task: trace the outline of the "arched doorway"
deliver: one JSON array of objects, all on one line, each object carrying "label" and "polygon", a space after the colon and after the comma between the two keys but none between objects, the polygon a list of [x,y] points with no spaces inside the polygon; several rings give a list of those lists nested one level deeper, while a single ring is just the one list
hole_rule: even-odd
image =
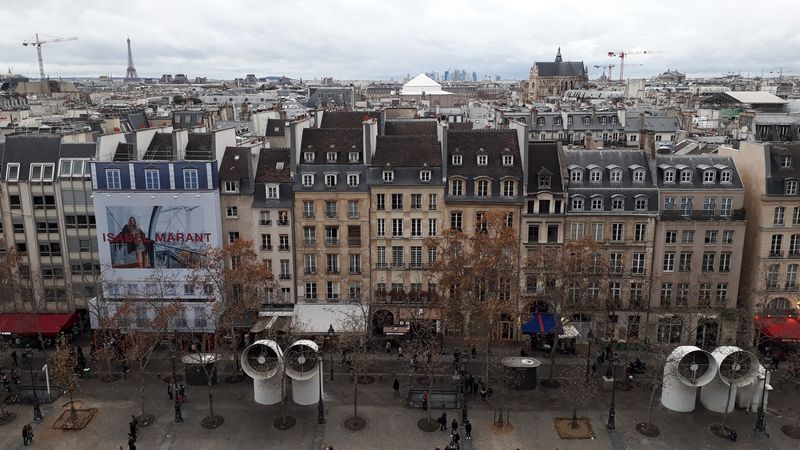
[{"label": "arched doorway", "polygon": [[701,318],[698,323],[696,334],[696,346],[702,348],[709,348],[717,345],[719,330],[719,325],[716,320]]},{"label": "arched doorway", "polygon": [[387,310],[382,309],[374,312],[373,315],[373,334],[379,335],[383,335],[383,330],[385,326],[390,326],[394,324],[394,317],[392,313]]}]

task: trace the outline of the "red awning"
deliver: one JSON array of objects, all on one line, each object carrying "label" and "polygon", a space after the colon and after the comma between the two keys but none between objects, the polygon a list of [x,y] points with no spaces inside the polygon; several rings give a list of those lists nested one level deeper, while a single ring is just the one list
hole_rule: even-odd
[{"label": "red awning", "polygon": [[57,335],[74,324],[76,320],[76,313],[43,314],[21,313],[10,313],[6,314],[0,314],[0,334],[30,335],[38,335],[39,330],[45,336],[52,336]]},{"label": "red awning", "polygon": [[760,331],[765,337],[787,341],[800,341],[800,320],[796,317],[756,317],[756,329]]}]

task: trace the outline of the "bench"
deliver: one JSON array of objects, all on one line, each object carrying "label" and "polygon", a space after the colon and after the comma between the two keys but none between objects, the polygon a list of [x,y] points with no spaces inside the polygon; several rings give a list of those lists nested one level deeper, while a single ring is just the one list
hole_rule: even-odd
[{"label": "bench", "polygon": [[[461,402],[460,395],[457,388],[435,388],[430,391],[428,406],[429,408],[450,409],[457,409],[461,407]],[[414,387],[409,389],[407,400],[407,406],[410,408],[422,408],[422,403],[423,395],[429,390],[421,387]]]}]

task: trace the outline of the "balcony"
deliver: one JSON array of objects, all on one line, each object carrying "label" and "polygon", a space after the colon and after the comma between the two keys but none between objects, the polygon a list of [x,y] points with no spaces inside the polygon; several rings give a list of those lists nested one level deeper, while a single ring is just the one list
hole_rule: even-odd
[{"label": "balcony", "polygon": [[304,239],[303,242],[304,246],[312,247],[317,245],[317,243],[316,239]]},{"label": "balcony", "polygon": [[406,267],[404,263],[396,262],[398,263],[393,262],[390,267],[394,270],[402,270]]},{"label": "balcony", "polygon": [[270,245],[261,245],[261,250],[268,251],[272,251],[273,247]]},{"label": "balcony", "polygon": [[283,273],[279,275],[279,279],[284,280],[289,280],[291,279],[291,275],[287,273]]},{"label": "balcony", "polygon": [[376,269],[386,269],[387,267],[387,263],[383,262],[384,263],[378,262],[380,263],[376,263]]},{"label": "balcony", "polygon": [[304,270],[304,274],[307,275],[313,275],[317,273],[317,268],[315,267],[305,267]]},{"label": "balcony", "polygon": [[286,220],[278,220],[278,222],[277,222],[279,226],[287,226],[289,225],[289,221],[288,219]]},{"label": "balcony", "polygon": [[307,212],[307,211],[303,213],[303,218],[306,219],[313,219],[314,217],[314,213],[312,212]]},{"label": "balcony", "polygon": [[350,267],[349,270],[349,274],[352,275],[360,275],[361,273],[361,268],[359,267]]},{"label": "balcony", "polygon": [[646,275],[646,269],[642,268],[632,268],[631,271],[631,275],[634,276],[642,276]]},{"label": "balcony", "polygon": [[338,296],[334,296],[326,298],[326,301],[332,303],[336,303],[340,301],[340,297]]},{"label": "balcony", "polygon": [[788,258],[796,259],[800,259],[800,252],[790,250],[788,254]]},{"label": "balcony", "polygon": [[325,245],[328,246],[339,246],[340,244],[340,240],[337,238],[326,238],[325,241]]},{"label": "balcony", "polygon": [[290,246],[286,245],[282,245],[277,249],[280,251],[288,251],[290,250]]},{"label": "balcony", "polygon": [[348,238],[348,246],[355,247],[360,247],[361,245],[361,239],[359,238]]},{"label": "balcony", "polygon": [[783,256],[783,251],[770,251],[769,256],[769,258],[782,258]]},{"label": "balcony", "polygon": [[334,219],[338,218],[338,215],[336,211],[326,211],[325,213],[325,217],[329,219]]},{"label": "balcony", "polygon": [[265,220],[263,219],[259,221],[259,224],[263,226],[269,226],[273,223],[272,222],[271,220]]},{"label": "balcony", "polygon": [[339,274],[340,272],[339,268],[337,267],[328,267],[326,271],[327,274]]},{"label": "balcony", "polygon": [[351,219],[358,219],[360,218],[360,214],[357,212],[352,212],[348,213],[348,218]]},{"label": "balcony", "polygon": [[418,270],[423,268],[423,264],[420,262],[412,262],[410,265],[410,269]]},{"label": "balcony", "polygon": [[686,212],[679,210],[666,210],[661,212],[661,221],[668,221],[691,220],[703,221],[724,220],[731,220],[738,221],[745,220],[745,208],[732,210],[730,215],[723,215],[717,210],[712,211],[700,210],[690,210]]}]

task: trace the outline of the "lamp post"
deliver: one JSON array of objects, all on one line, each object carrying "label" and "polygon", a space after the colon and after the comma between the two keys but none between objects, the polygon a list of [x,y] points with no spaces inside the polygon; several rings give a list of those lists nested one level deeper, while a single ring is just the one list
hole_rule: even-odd
[{"label": "lamp post", "polygon": [[766,393],[767,389],[766,389],[768,378],[769,373],[769,369],[765,365],[765,370],[761,396],[758,409],[757,410],[756,423],[755,430],[758,432],[765,432],[766,430],[765,398]]},{"label": "lamp post", "polygon": [[323,390],[322,379],[323,375],[322,370],[322,352],[319,352],[317,356],[318,356],[318,368],[319,388],[318,411],[318,424],[325,424],[324,408],[323,401]]},{"label": "lamp post", "polygon": [[590,374],[590,367],[591,347],[593,338],[593,334],[591,329],[588,330],[587,337],[588,346],[587,353],[586,373],[587,381],[588,381]]},{"label": "lamp post", "polygon": [[607,428],[611,430],[615,429],[615,401],[616,381],[615,376],[616,368],[619,362],[619,357],[616,353],[609,360],[609,368],[612,373],[612,391],[611,404],[609,410],[609,415],[608,419]]},{"label": "lamp post", "polygon": [[33,372],[32,368],[33,360],[32,351],[30,348],[26,348],[24,352],[24,356],[28,363],[31,378],[33,394],[33,421],[39,422],[43,420],[43,417],[41,412],[37,394],[36,381]]},{"label": "lamp post", "polygon": [[330,381],[334,381],[333,353],[332,340],[335,332],[333,327],[331,323],[327,332],[328,336],[328,342],[332,344],[329,350],[330,372]]}]

